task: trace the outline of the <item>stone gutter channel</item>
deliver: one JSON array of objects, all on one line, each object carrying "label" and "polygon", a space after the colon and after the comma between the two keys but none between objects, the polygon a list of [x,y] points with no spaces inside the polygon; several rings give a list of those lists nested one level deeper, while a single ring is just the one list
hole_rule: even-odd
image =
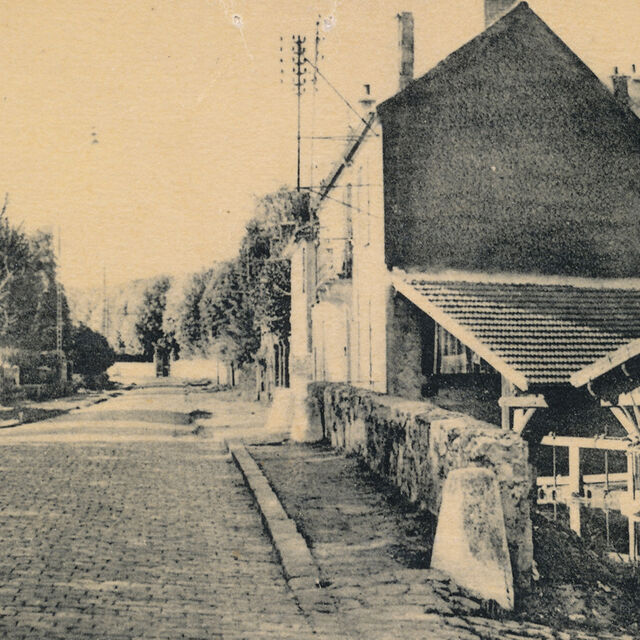
[{"label": "stone gutter channel", "polygon": [[[311,618],[312,624],[317,630],[327,631],[327,625],[331,626],[330,616],[325,614],[337,614],[337,608],[334,599],[322,587],[319,568],[312,556],[305,540],[298,530],[295,523],[287,514],[263,473],[242,442],[226,442],[232,458],[244,477],[246,483],[254,497],[280,560],[285,578],[302,612]],[[340,628],[341,637],[345,637],[345,629]]]}]

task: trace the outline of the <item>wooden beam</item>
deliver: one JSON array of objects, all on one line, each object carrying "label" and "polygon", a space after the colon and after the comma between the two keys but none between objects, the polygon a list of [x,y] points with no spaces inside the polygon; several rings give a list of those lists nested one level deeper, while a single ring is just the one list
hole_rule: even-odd
[{"label": "wooden beam", "polygon": [[570,527],[578,536],[582,537],[582,506],[580,502],[581,501],[573,500],[568,503],[569,513]]},{"label": "wooden beam", "polygon": [[634,471],[635,461],[633,456],[631,453],[627,453],[627,469],[626,473],[627,477],[627,491],[630,496],[633,501],[635,497],[635,475]]},{"label": "wooden beam", "polygon": [[613,414],[627,432],[629,436],[636,439],[640,438],[640,431],[631,416],[625,408],[621,406],[610,406],[609,408]]},{"label": "wooden beam", "polygon": [[522,408],[548,408],[545,398],[542,394],[532,395],[534,394],[526,394],[528,395],[508,396],[503,396],[498,401],[499,407]]},{"label": "wooden beam", "polygon": [[637,562],[639,553],[638,546],[638,525],[637,521],[633,518],[628,518],[629,544],[629,558],[631,562]]},{"label": "wooden beam", "polygon": [[627,439],[604,437],[593,437],[561,436],[547,435],[541,439],[540,444],[551,446],[571,447],[574,446],[587,449],[616,450],[623,451],[627,451],[634,448],[634,444]]},{"label": "wooden beam", "polygon": [[618,400],[617,404],[620,406],[633,407],[637,407],[640,403],[640,386],[632,391],[627,393],[620,394]]},{"label": "wooden beam", "polygon": [[[511,417],[511,410],[509,405],[500,404],[501,408],[501,425],[503,430],[509,430],[512,428]],[[501,399],[513,397],[515,392],[513,384],[503,375],[501,375]]]},{"label": "wooden beam", "polygon": [[597,360],[591,364],[576,372],[570,378],[571,384],[576,387],[580,387],[613,369],[623,364],[634,357],[640,355],[640,338],[638,338]]},{"label": "wooden beam", "polygon": [[536,409],[535,407],[531,407],[526,409],[514,409],[513,428],[514,432],[520,435],[526,427],[529,421],[535,413]]},{"label": "wooden beam", "polygon": [[[561,487],[569,484],[569,480],[568,476],[559,476],[555,479],[551,476],[538,476],[536,479],[536,485],[545,487],[556,486]],[[587,474],[583,475],[583,485],[602,485],[606,483],[607,478],[607,474],[602,473],[598,474]],[[627,483],[628,479],[628,472],[621,472],[619,473],[612,473],[608,474],[608,479],[610,484],[620,484]]]},{"label": "wooden beam", "polygon": [[582,495],[583,487],[581,463],[581,448],[578,446],[571,446],[568,448],[569,452],[569,491],[574,495],[578,496]]}]

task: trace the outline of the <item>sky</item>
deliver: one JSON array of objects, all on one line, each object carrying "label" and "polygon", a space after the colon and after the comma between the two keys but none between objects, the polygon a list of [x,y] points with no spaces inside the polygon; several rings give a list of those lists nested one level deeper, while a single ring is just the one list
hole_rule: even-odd
[{"label": "sky", "polygon": [[[296,182],[296,101],[291,70],[291,35],[306,35],[307,55],[313,60],[316,20],[320,20],[320,72],[356,108],[366,82],[380,102],[397,90],[397,12],[413,11],[416,31],[416,77],[484,29],[482,0],[109,0],[0,0],[0,193],[9,193],[8,219],[28,230],[43,229],[61,233],[61,279],[68,287],[100,286],[105,269],[110,283],[157,274],[194,271],[233,256],[258,196]],[[606,83],[615,65],[625,70],[640,59],[640,1],[631,0],[530,0],[529,5]],[[302,185],[318,184],[343,150],[348,126],[357,125],[357,118],[321,77],[314,86],[310,67],[302,100]]]}]

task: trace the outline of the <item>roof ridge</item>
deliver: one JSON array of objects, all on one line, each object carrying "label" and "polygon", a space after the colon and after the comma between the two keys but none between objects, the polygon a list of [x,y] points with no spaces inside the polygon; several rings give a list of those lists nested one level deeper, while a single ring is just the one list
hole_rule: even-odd
[{"label": "roof ridge", "polygon": [[507,29],[511,24],[515,16],[525,11],[532,15],[562,42],[564,43],[529,6],[528,2],[524,1],[519,3],[472,38],[451,52],[418,78],[414,78],[405,88],[382,102],[377,106],[377,110],[384,110],[386,105],[396,100],[398,97],[410,92],[412,87],[424,80],[429,80],[438,75],[451,64],[456,62],[458,58],[462,58],[466,54],[469,49],[482,43]]},{"label": "roof ridge", "polygon": [[620,289],[632,291],[640,291],[640,278],[592,278],[580,276],[575,276],[536,274],[475,272],[451,269],[437,271],[413,269],[407,272],[394,266],[393,271],[406,278],[418,276],[434,282],[463,282],[483,284],[497,284],[530,285],[559,287],[586,288],[603,290],[612,289]]},{"label": "roof ridge", "polygon": [[520,16],[528,16],[540,27],[545,30],[568,55],[588,73],[599,87],[602,95],[607,95],[627,117],[631,115],[636,120],[635,113],[629,108],[624,106],[615,98],[610,90],[584,61],[529,5],[525,0],[515,5],[507,12],[471,39],[450,53],[425,73],[413,80],[402,90],[380,103],[377,108],[378,112],[384,112],[387,106],[401,99],[408,94],[420,83],[426,81],[430,82],[459,62],[463,62],[468,52],[512,28]]}]

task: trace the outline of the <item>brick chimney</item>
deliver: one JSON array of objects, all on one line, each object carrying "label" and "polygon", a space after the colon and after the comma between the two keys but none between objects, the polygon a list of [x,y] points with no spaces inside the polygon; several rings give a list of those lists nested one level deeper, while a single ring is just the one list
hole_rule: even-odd
[{"label": "brick chimney", "polygon": [[484,6],[485,10],[485,28],[489,27],[494,22],[507,13],[514,4],[514,0],[485,0]]},{"label": "brick chimney", "polygon": [[414,20],[412,12],[404,12],[398,14],[399,30],[400,63],[399,74],[399,91],[401,91],[413,80],[414,68]]},{"label": "brick chimney", "polygon": [[613,82],[613,94],[617,101],[625,106],[630,106],[630,99],[628,83],[629,79],[629,75],[619,74],[618,66],[614,68],[614,73],[611,77]]}]

